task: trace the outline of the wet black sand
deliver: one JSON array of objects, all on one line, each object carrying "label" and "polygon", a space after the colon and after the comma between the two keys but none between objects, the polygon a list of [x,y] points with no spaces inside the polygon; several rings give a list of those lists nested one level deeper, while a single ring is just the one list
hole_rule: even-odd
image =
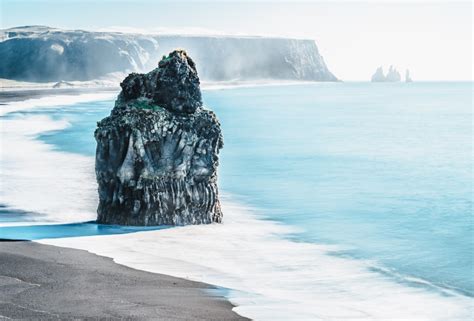
[{"label": "wet black sand", "polygon": [[58,247],[29,242],[15,242],[4,240],[0,242],[0,319],[27,319],[31,320],[46,319],[102,319],[113,320],[117,319],[140,320],[247,320],[232,311],[233,306],[208,285],[178,278],[136,270],[114,263],[111,259],[95,255],[85,251]]}]

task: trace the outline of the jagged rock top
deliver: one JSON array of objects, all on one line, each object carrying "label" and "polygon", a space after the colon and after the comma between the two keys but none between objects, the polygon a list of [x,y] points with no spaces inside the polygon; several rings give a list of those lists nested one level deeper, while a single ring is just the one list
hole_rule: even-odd
[{"label": "jagged rock top", "polygon": [[28,81],[49,82],[106,79],[110,73],[154,69],[161,56],[177,48],[186,48],[198,67],[200,80],[211,81],[299,80],[310,81],[338,81],[326,65],[314,40],[267,37],[198,35],[168,35],[134,34],[110,32],[93,32],[81,30],[64,30],[40,26],[0,29],[0,78]]},{"label": "jagged rock top", "polygon": [[140,98],[148,100],[148,102],[167,109],[167,110],[178,113],[194,113],[196,109],[202,106],[202,101],[200,89],[200,83],[195,65],[193,61],[184,50],[175,50],[168,55],[163,57],[159,64],[158,68],[146,74],[133,73],[126,77],[120,85],[122,89],[119,99],[120,104]]}]

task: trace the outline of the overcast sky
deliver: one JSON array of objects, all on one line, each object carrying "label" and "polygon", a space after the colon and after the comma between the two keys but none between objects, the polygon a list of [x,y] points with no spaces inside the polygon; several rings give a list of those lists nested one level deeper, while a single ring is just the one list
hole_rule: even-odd
[{"label": "overcast sky", "polygon": [[286,2],[278,1],[157,1],[138,0],[134,1],[42,0],[1,0],[1,27],[5,28],[22,25],[46,25],[55,27],[94,30],[133,28],[146,31],[165,30],[184,32],[211,32],[239,34],[286,36],[315,39],[330,69],[342,80],[368,80],[377,67],[383,65],[386,70],[391,63],[403,71],[409,68],[415,80],[472,80],[472,28],[472,2],[440,1],[319,1]]}]

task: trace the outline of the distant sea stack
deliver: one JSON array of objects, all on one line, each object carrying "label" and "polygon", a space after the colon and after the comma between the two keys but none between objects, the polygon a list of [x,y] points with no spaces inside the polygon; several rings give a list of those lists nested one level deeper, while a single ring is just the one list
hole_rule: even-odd
[{"label": "distant sea stack", "polygon": [[386,81],[389,82],[400,82],[401,80],[401,76],[397,69],[390,65],[389,70],[386,76]]},{"label": "distant sea stack", "polygon": [[98,222],[106,224],[137,225],[170,225],[203,224],[222,221],[222,213],[218,197],[217,176],[218,154],[223,145],[223,139],[219,122],[212,111],[203,108],[200,89],[200,83],[194,62],[184,50],[175,50],[161,60],[157,68],[146,74],[133,73],[126,77],[121,84],[122,90],[110,115],[99,122],[95,134],[97,143],[96,160],[96,172],[99,193]]},{"label": "distant sea stack", "polygon": [[408,82],[413,82],[413,81],[410,75],[410,72],[407,68],[405,75],[405,82],[410,83]]},{"label": "distant sea stack", "polygon": [[129,34],[116,32],[93,32],[81,30],[65,30],[43,26],[25,26],[0,30],[0,78],[24,81],[46,82],[104,80],[117,78],[117,73],[143,72],[153,69],[160,57],[176,48],[185,48],[196,63],[201,80],[210,82],[223,81],[288,80],[319,81],[339,81],[328,68],[314,40],[268,37],[246,36],[178,35]]},{"label": "distant sea stack", "polygon": [[371,81],[374,82],[400,82],[401,80],[401,76],[397,69],[392,66],[390,66],[387,74],[385,75],[383,71],[383,67],[378,67],[374,74],[372,76]]},{"label": "distant sea stack", "polygon": [[378,67],[374,74],[372,76],[371,81],[374,82],[385,82],[386,80],[386,78],[383,71],[383,67]]}]

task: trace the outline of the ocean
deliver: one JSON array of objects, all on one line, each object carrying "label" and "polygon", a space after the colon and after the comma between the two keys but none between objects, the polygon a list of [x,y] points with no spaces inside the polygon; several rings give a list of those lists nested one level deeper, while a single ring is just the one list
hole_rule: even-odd
[{"label": "ocean", "polygon": [[[113,104],[113,96],[105,95],[69,102],[66,96],[49,105],[47,98],[2,107],[2,118],[0,238],[32,239],[47,243],[89,249],[102,240],[110,244],[94,251],[114,257],[117,262],[146,270],[195,279],[227,288],[229,298],[237,305],[236,312],[259,319],[361,319],[463,320],[472,316],[474,289],[474,242],[472,142],[472,106],[473,84],[469,82],[361,83],[350,82],[248,87],[208,90],[203,91],[204,104],[217,113],[224,135],[224,147],[220,154],[219,185],[224,205],[224,224],[145,230],[138,228],[105,227],[94,223],[97,198],[93,167],[95,148],[93,133],[97,121],[109,114]],[[131,240],[126,256],[113,246],[114,237],[122,243]],[[191,243],[194,249],[184,248]]]}]

